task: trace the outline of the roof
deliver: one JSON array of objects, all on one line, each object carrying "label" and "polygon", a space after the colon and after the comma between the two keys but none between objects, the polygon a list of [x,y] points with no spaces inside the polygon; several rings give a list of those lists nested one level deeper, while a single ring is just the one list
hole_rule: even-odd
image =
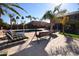
[{"label": "roof", "polygon": [[50,23],[45,22],[41,21],[32,21],[30,22],[26,25],[30,28],[45,28],[51,25],[50,24]]},{"label": "roof", "polygon": [[75,12],[71,12],[63,14],[58,14],[57,17],[60,17],[70,15],[79,14],[79,11],[73,11]]}]

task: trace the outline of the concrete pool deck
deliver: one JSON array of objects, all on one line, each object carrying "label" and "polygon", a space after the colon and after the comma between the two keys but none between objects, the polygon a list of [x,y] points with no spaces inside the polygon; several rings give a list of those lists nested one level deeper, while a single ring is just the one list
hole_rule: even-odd
[{"label": "concrete pool deck", "polygon": [[35,32],[31,32],[29,33],[25,33],[26,36],[30,38],[28,39],[27,39],[25,43],[14,47],[8,49],[8,55],[21,56],[44,56],[45,55],[46,57],[47,54],[44,50],[44,49],[48,42],[48,40],[44,39],[40,40],[40,43],[37,43],[37,38],[35,36],[33,39],[34,33]]},{"label": "concrete pool deck", "polygon": [[65,37],[65,36],[58,33],[55,33],[58,37],[54,39],[50,38],[52,39],[50,40],[49,41],[47,37],[42,38],[38,41],[40,41],[40,43],[37,43],[37,38],[33,35],[36,33],[32,32],[29,32],[24,34],[24,35],[30,38],[28,39],[24,39],[27,41],[25,43],[12,47],[7,49],[7,53],[8,51],[7,55],[10,56],[49,56],[56,55],[54,56],[59,55],[69,55],[67,56],[74,55],[72,56],[77,55],[79,55],[79,43],[78,45],[79,41],[79,40],[73,40],[70,38]]}]

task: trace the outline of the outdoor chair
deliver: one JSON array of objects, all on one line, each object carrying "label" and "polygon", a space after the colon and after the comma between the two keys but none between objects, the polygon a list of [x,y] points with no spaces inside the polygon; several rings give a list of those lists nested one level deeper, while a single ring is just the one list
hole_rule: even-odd
[{"label": "outdoor chair", "polygon": [[9,31],[7,32],[6,33],[7,38],[9,41],[14,40],[26,39],[27,37],[23,35],[19,34],[17,34],[14,32]]},{"label": "outdoor chair", "polygon": [[5,37],[1,38],[0,37],[1,41],[0,39],[0,45],[3,41],[3,44],[6,40],[6,43],[14,42],[19,41],[24,39],[28,39],[29,38],[25,36],[20,34],[21,35],[14,33],[16,32],[6,31],[5,33]]},{"label": "outdoor chair", "polygon": [[12,31],[7,31],[6,34],[8,34],[14,37],[14,38],[18,37],[22,37],[25,36],[20,34],[16,34],[16,32]]},{"label": "outdoor chair", "polygon": [[39,32],[38,35],[36,31],[35,33],[35,37],[36,36],[38,41],[39,41],[38,38],[44,37],[45,36],[49,36],[49,38],[50,40],[50,37],[55,38],[57,37],[57,35],[49,32]]},{"label": "outdoor chair", "polygon": [[[11,47],[15,46],[19,44],[22,44],[26,41],[23,39],[27,39],[29,38],[22,35],[20,35],[12,34],[15,32],[12,33],[8,31],[9,32],[5,32],[6,37],[5,35],[4,40],[1,40],[0,43],[0,50],[1,50]],[[14,35],[16,36],[13,36]]]}]

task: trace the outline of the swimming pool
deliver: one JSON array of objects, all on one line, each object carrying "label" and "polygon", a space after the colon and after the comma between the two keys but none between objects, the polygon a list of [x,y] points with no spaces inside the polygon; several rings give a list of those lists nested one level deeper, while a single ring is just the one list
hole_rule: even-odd
[{"label": "swimming pool", "polygon": [[32,32],[39,31],[43,31],[40,29],[17,29],[19,30],[15,30],[15,32]]}]

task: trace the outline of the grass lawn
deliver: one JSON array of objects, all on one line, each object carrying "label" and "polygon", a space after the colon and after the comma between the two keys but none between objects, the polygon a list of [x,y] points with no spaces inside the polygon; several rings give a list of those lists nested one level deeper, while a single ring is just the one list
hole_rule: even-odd
[{"label": "grass lawn", "polygon": [[[79,38],[79,35],[77,34],[65,33],[64,32],[64,35],[69,36],[71,36],[73,38]],[[62,32],[59,34],[63,34]]]}]

